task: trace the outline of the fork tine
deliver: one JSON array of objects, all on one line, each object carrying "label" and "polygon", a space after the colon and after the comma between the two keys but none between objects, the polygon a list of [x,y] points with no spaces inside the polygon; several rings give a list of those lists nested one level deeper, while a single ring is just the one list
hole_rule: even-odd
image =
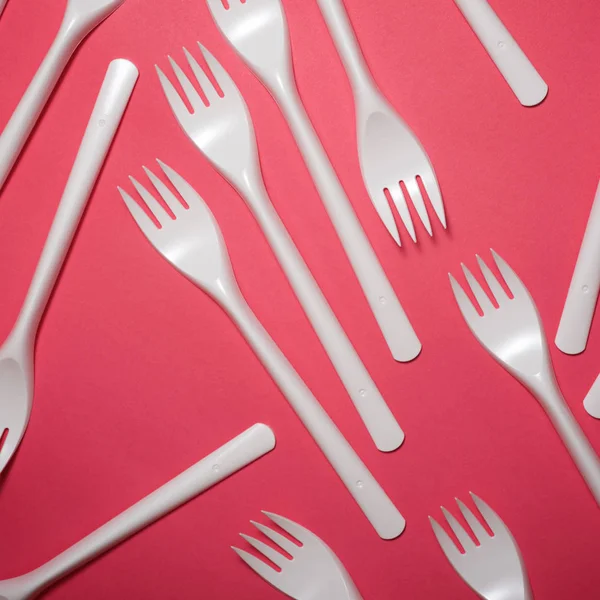
[{"label": "fork tine", "polygon": [[150,210],[156,218],[158,222],[162,224],[166,220],[164,219],[172,220],[172,218],[154,197],[148,190],[137,181],[133,176],[128,177]]},{"label": "fork tine", "polygon": [[402,246],[397,226],[396,225],[392,211],[390,207],[386,196],[384,192],[370,195],[374,206],[381,220],[390,234],[399,246]]},{"label": "fork tine", "polygon": [[180,175],[173,169],[157,158],[157,162],[171,183],[182,197],[190,208],[199,205],[206,206],[205,202],[192,186]]},{"label": "fork tine", "polygon": [[478,519],[475,516],[471,510],[459,499],[455,498],[457,504],[463,516],[471,528],[475,536],[480,543],[490,536],[489,535]]},{"label": "fork tine", "polygon": [[421,177],[423,185],[428,195],[433,208],[444,228],[447,228],[445,209],[440,189],[432,167],[429,167]]},{"label": "fork tine", "polygon": [[484,314],[489,311],[494,310],[494,306],[486,293],[471,272],[463,262],[461,266],[468,283],[480,307]]},{"label": "fork tine", "polygon": [[529,296],[526,287],[505,260],[500,257],[493,249],[490,249],[491,253],[496,264],[507,285],[514,297],[521,295]]},{"label": "fork tine", "polygon": [[184,47],[183,50],[187,60],[195,76],[209,103],[211,104],[220,98],[214,85],[204,71],[190,52]]},{"label": "fork tine", "polygon": [[509,299],[506,293],[498,281],[496,277],[479,255],[476,255],[477,262],[483,275],[495,298],[499,305]]},{"label": "fork tine", "polygon": [[460,552],[453,541],[435,519],[429,516],[429,520],[436,538],[442,549],[448,558],[456,558],[460,556]]},{"label": "fork tine", "polygon": [[289,540],[279,533],[266,526],[254,521],[250,521],[254,526],[273,542],[279,546],[285,551],[289,554],[293,556],[296,551],[298,550],[298,546]]},{"label": "fork tine", "polygon": [[171,82],[159,67],[155,65],[158,77],[164,93],[171,108],[176,117],[180,120],[185,117],[190,115],[190,112],[177,91]]},{"label": "fork tine", "polygon": [[411,198],[413,204],[422,222],[430,236],[433,236],[433,232],[422,194],[415,177],[411,179],[404,180],[407,190]]},{"label": "fork tine", "polygon": [[466,552],[475,548],[475,544],[463,527],[449,511],[443,507],[440,507],[450,527],[462,546],[465,551]]},{"label": "fork tine", "polygon": [[245,563],[265,580],[278,588],[277,576],[280,574],[274,569],[261,560],[249,553],[236,547],[232,546],[232,548]]},{"label": "fork tine", "polygon": [[245,534],[239,534],[244,539],[256,550],[262,554],[274,564],[282,569],[289,560],[281,554],[263,542]]},{"label": "fork tine", "polygon": [[395,185],[388,188],[390,194],[401,219],[409,234],[413,241],[417,241],[414,227],[407,203],[401,188],[400,185]]},{"label": "fork tine", "polygon": [[481,317],[477,312],[471,301],[453,275],[449,273],[450,283],[457,303],[466,322],[468,323],[472,323],[477,319]]},{"label": "fork tine", "polygon": [[205,105],[200,96],[187,76],[175,60],[171,56],[167,56],[172,69],[184,92],[195,112],[205,107]]},{"label": "fork tine", "polygon": [[185,214],[185,208],[177,198],[165,184],[149,169],[143,166],[143,169],[155,188],[161,196],[169,208],[177,218]]},{"label": "fork tine", "polygon": [[475,504],[493,533],[496,534],[500,531],[507,530],[506,526],[494,510],[491,509],[485,502],[472,492],[469,492]]},{"label": "fork tine", "polygon": [[285,531],[301,542],[308,537],[310,533],[306,529],[294,522],[284,517],[265,511],[261,511],[270,519]]},{"label": "fork tine", "polygon": [[157,226],[132,197],[126,192],[122,188],[118,187],[118,191],[120,192],[121,196],[132,216],[142,231],[147,236],[157,229]]},{"label": "fork tine", "polygon": [[202,54],[215,79],[224,95],[231,93],[235,93],[241,96],[241,95],[231,77],[215,57],[210,53],[208,49],[198,42],[198,45]]}]

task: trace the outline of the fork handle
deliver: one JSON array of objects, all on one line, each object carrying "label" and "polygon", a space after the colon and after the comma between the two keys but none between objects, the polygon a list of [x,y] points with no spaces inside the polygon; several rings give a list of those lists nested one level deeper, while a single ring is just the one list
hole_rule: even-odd
[{"label": "fork handle", "polygon": [[486,0],[455,0],[456,4],[508,84],[523,106],[536,106],[547,96],[548,86]]},{"label": "fork handle", "polygon": [[592,493],[598,505],[600,506],[600,460],[569,408],[556,382],[552,381],[534,391],[540,400],[551,420]]},{"label": "fork handle", "polygon": [[268,240],[298,299],[334,366],[346,389],[378,449],[385,452],[396,450],[403,442],[405,435],[346,334],[278,215],[269,198],[260,175],[256,173],[243,178],[247,184],[242,192]]},{"label": "fork handle", "polygon": [[31,582],[31,587],[38,593],[46,587],[97,557],[206,490],[272,450],[275,445],[275,438],[271,429],[263,424],[256,424],[221,447],[102,526],[55,558],[26,576]]},{"label": "fork handle", "polygon": [[241,295],[236,286],[231,282],[226,293],[226,298],[215,296],[236,323],[240,330],[292,407],[381,538],[392,539],[400,535],[405,527],[405,520],[318,401],[259,321]]},{"label": "fork handle", "polygon": [[563,352],[569,354],[579,354],[585,350],[591,325],[593,318],[600,289],[600,183],[596,193],[575,267],[555,340],[557,347]]},{"label": "fork handle", "polygon": [[365,60],[355,33],[342,0],[317,0],[322,13],[334,42],[351,82],[355,96],[359,97],[363,93],[372,89],[375,84]]},{"label": "fork handle", "polygon": [[358,219],[304,108],[292,75],[287,79],[282,76],[276,78],[270,87],[284,113],[317,189],[379,326],[395,360],[403,362],[413,360],[421,352],[421,344]]},{"label": "fork handle", "polygon": [[137,68],[130,61],[118,59],[110,63],[61,199],[15,327],[29,338],[33,337],[66,255],[79,222],[124,112],[138,76]]}]

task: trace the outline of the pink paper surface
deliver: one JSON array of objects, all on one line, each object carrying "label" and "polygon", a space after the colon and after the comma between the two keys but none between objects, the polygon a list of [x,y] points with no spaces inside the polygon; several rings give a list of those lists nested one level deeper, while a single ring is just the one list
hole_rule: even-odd
[{"label": "pink paper surface", "polygon": [[[315,1],[284,0],[292,39],[296,73],[302,97],[358,215],[425,347],[411,365],[393,362],[284,121],[273,100],[222,38],[202,0],[129,0],[85,41],[69,66],[0,197],[0,340],[8,334],[24,297],[109,61],[120,56],[134,61],[141,76],[40,328],[36,350],[35,402],[29,428],[15,460],[0,482],[0,578],[12,577],[39,566],[255,422],[269,423],[278,439],[275,451],[46,592],[48,599],[164,598],[277,599],[283,596],[250,571],[229,548],[233,544],[249,549],[237,533],[251,533],[262,508],[282,514],[310,528],[338,553],[366,599],[456,600],[473,596],[442,555],[426,518],[472,490],[486,500],[508,525],[522,550],[536,599],[587,600],[600,595],[600,511],[547,418],[531,396],[487,355],[467,329],[451,294],[446,275],[493,247],[510,263],[533,293],[552,342],[600,173],[599,49],[600,5],[596,0],[494,0],[493,6],[551,88],[545,103],[533,109],[522,108],[451,0],[344,0],[375,79],[427,148],[442,188],[450,227],[446,233],[435,219],[432,240],[419,224],[417,246],[401,231],[405,246],[399,250],[381,223],[362,184],[354,140],[354,109],[348,82]],[[272,200],[348,334],[407,434],[405,445],[391,456],[377,452],[247,207],[185,137],[172,115],[154,73],[154,63],[167,68],[167,53],[182,61],[182,45],[192,50],[199,39],[227,68],[245,97],[254,120],[265,178]],[[115,186],[131,187],[127,176],[143,177],[142,165],[152,166],[157,156],[177,170],[203,195],[221,225],[240,286],[255,312],[408,520],[405,534],[390,543],[379,539],[234,326],[214,302],[176,272],[150,246],[125,209]],[[66,1],[9,0],[0,20],[0,129],[7,122],[58,29]],[[600,331],[595,323],[585,354],[570,358],[551,347],[558,380],[570,406],[595,448],[600,451],[600,424],[585,414],[581,403],[600,365]]]}]

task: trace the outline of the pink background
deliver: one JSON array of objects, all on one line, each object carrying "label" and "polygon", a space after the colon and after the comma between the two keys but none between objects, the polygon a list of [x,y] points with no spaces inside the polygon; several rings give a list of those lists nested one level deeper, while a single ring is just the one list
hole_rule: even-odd
[{"label": "pink background", "polygon": [[[272,99],[220,36],[202,0],[128,0],[78,51],[0,197],[0,340],[7,335],[21,305],[109,60],[126,56],[139,66],[141,77],[40,329],[36,353],[35,403],[30,425],[18,455],[0,484],[0,578],[15,576],[40,565],[256,421],[268,422],[279,438],[276,450],[48,591],[47,599],[160,598],[274,599],[283,596],[247,569],[230,549],[264,508],[285,515],[315,531],[338,553],[366,599],[454,599],[474,597],[450,567],[434,539],[426,517],[473,490],[492,505],[510,527],[524,555],[535,596],[544,600],[587,599],[600,594],[600,512],[554,431],[533,398],[486,354],[468,331],[452,298],[446,275],[492,246],[516,269],[535,298],[552,341],[599,176],[600,136],[599,4],[597,0],[494,0],[492,4],[551,87],[547,101],[534,109],[522,109],[451,0],[344,0],[375,78],[427,148],[442,188],[450,226],[446,233],[436,221],[432,240],[419,228],[419,243],[398,249],[380,222],[362,184],[354,142],[354,114],[349,85],[315,1],[284,0],[291,31],[297,79],[309,112],[361,220],[425,347],[412,365],[393,362],[285,124]],[[167,65],[168,52],[178,59],[200,39],[227,68],[244,94],[254,119],[267,186],[277,209],[347,332],[408,435],[404,447],[390,456],[376,451],[248,209],[181,133],[159,88],[153,64]],[[116,189],[157,157],[170,164],[201,192],[221,224],[241,288],[256,313],[406,517],[407,531],[395,542],[380,541],[233,325],[219,308],[156,254],[125,210]],[[0,20],[0,127],[4,126],[57,31],[66,1],[10,0]],[[551,346],[558,379],[573,411],[595,448],[600,451],[600,424],[585,414],[581,403],[599,368],[600,329],[595,325],[585,354],[568,358]]]}]

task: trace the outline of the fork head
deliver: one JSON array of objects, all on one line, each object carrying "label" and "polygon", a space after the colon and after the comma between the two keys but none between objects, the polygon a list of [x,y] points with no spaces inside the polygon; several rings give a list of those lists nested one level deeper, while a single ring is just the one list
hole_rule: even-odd
[{"label": "fork head", "polygon": [[[376,98],[373,102],[363,104],[367,112],[358,118],[358,148],[362,175],[371,200],[386,228],[398,245],[401,245],[400,235],[389,203],[394,205],[404,225],[415,243],[417,239],[414,224],[408,208],[408,199],[412,203],[420,219],[431,237],[433,233],[423,194],[419,186],[418,177],[440,222],[446,228],[446,220],[443,200],[432,164],[418,139],[399,115],[383,98]],[[400,182],[404,184],[409,198],[405,197]],[[363,105],[359,103],[359,112]]]},{"label": "fork head", "polygon": [[456,501],[459,509],[470,528],[477,544],[452,514],[443,507],[441,509],[449,526],[462,547],[462,551],[434,518],[429,517],[434,533],[446,557],[464,581],[483,598],[489,600],[507,599],[516,600],[529,600],[529,585],[523,561],[517,545],[509,530],[499,517],[483,500],[471,493],[472,499],[491,531],[491,536],[478,519],[468,507],[457,498]]},{"label": "fork head", "polygon": [[144,168],[154,190],[169,208],[171,215],[148,189],[131,176],[131,182],[141,198],[158,223],[158,226],[132,197],[122,189],[118,189],[128,209],[142,231],[157,251],[181,273],[216,299],[221,302],[230,290],[234,280],[230,262],[225,243],[217,223],[209,208],[197,192],[179,174],[158,159],[158,164],[165,175],[187,205],[187,209],[169,188],[149,169]]},{"label": "fork head", "polygon": [[289,555],[291,560],[265,543],[244,534],[240,534],[257,552],[282,570],[278,571],[248,552],[235,547],[232,548],[246,564],[273,586],[288,595],[299,600],[311,598],[326,598],[330,600],[360,600],[360,596],[344,567],[332,550],[319,538],[309,530],[286,518],[263,511],[273,522],[300,542],[302,546],[297,545],[284,536],[270,528],[254,521],[250,522],[278,547]]},{"label": "fork head", "polygon": [[245,171],[257,161],[258,154],[252,122],[245,102],[239,90],[227,72],[207,49],[197,43],[205,61],[220,89],[220,93],[191,53],[184,48],[184,53],[195,80],[206,98],[206,104],[188,77],[176,62],[169,56],[171,68],[181,87],[185,97],[193,109],[190,111],[179,93],[163,71],[156,65],[157,73],[164,92],[174,114],[183,130],[219,172],[232,182],[243,180]]},{"label": "fork head", "polygon": [[486,293],[470,271],[464,264],[462,266],[467,282],[483,314],[479,314],[476,308],[455,278],[449,273],[451,286],[456,300],[464,318],[472,332],[479,341],[496,360],[526,385],[535,385],[536,379],[541,373],[546,374],[550,367],[549,351],[540,316],[533,300],[527,289],[507,263],[496,253],[491,250],[494,261],[513,297],[509,297],[496,277],[478,255],[477,259],[480,270],[498,306],[494,306]]},{"label": "fork head", "polygon": [[207,0],[210,11],[219,29],[235,50],[260,78],[271,81],[274,77],[291,74],[291,50],[287,23],[281,0],[227,0],[227,7],[224,0]]}]

